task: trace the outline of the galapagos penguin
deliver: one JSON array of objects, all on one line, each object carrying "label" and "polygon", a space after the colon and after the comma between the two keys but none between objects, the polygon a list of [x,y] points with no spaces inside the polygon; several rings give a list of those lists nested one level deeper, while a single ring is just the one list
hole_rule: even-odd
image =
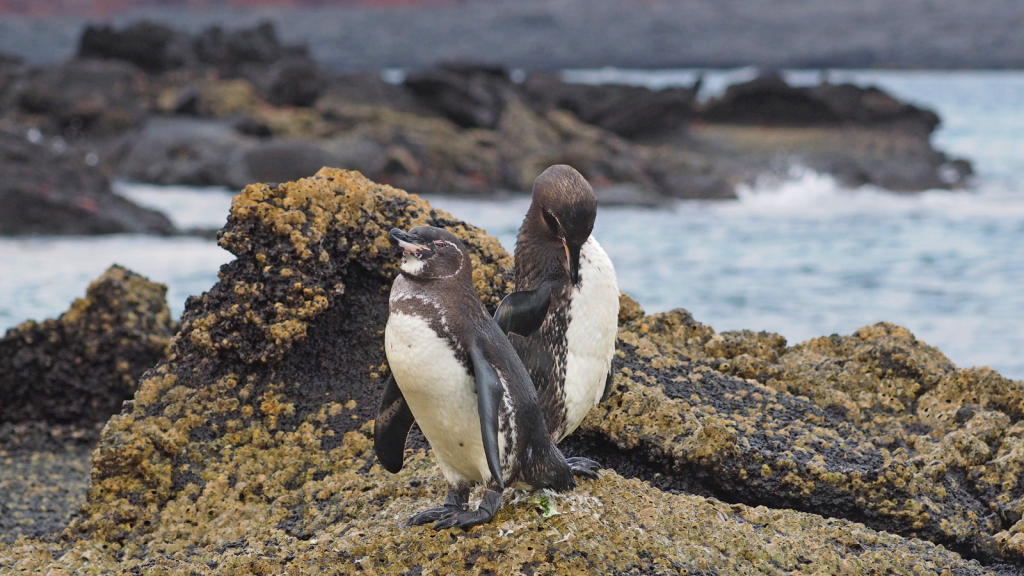
[{"label": "galapagos penguin", "polygon": [[[404,250],[399,273],[391,288],[384,346],[393,377],[386,383],[374,432],[374,443],[378,458],[387,471],[401,470],[406,436],[415,420],[434,451],[449,488],[445,505],[414,515],[408,522],[409,526],[434,522],[434,529],[453,527],[467,528],[490,521],[500,507],[503,488],[512,485],[568,491],[576,485],[567,461],[548,435],[531,378],[510,343],[483,306],[472,282],[472,266],[468,251],[454,235],[440,228],[421,226],[406,232],[392,228],[388,238]],[[480,482],[485,486],[485,494],[477,510],[467,510],[470,487]]]},{"label": "galapagos penguin", "polygon": [[[590,410],[608,396],[611,386],[611,366],[618,324],[619,292],[614,268],[608,256],[591,234],[596,217],[597,199],[590,185],[578,171],[568,165],[553,165],[535,180],[531,203],[517,236],[515,255],[514,291],[501,302],[493,317],[508,336],[531,376],[552,438],[559,443],[580,424]],[[585,459],[569,458],[574,473],[584,475],[593,462]]]}]

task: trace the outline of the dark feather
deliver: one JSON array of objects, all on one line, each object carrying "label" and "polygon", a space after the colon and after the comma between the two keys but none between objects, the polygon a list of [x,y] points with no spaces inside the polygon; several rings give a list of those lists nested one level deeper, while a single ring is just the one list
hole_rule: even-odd
[{"label": "dark feather", "polygon": [[383,467],[391,473],[397,473],[402,469],[404,461],[404,450],[408,434],[414,421],[414,417],[393,376],[390,376],[385,384],[377,417],[374,424],[374,446],[377,457]]},{"label": "dark feather", "polygon": [[478,399],[478,407],[483,445],[492,480],[499,488],[503,489],[504,485],[498,439],[499,425],[499,411],[504,390],[499,379],[497,372],[487,359],[477,343],[473,343],[469,348],[469,353],[472,364],[476,382]]},{"label": "dark feather", "polygon": [[535,290],[514,292],[504,298],[495,312],[494,318],[505,334],[513,333],[527,338],[539,329],[547,314],[551,298],[550,284],[545,283]]}]

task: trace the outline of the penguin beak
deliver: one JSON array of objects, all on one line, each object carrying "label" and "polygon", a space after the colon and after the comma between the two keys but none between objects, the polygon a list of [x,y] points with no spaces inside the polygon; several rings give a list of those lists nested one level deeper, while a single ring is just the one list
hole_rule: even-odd
[{"label": "penguin beak", "polygon": [[570,278],[573,285],[577,285],[579,282],[579,266],[580,248],[570,248],[567,243],[563,239],[563,246],[565,250]]},{"label": "penguin beak", "polygon": [[418,243],[414,236],[397,228],[392,228],[388,236],[391,243],[402,248],[407,253],[416,254],[427,248],[427,247]]}]

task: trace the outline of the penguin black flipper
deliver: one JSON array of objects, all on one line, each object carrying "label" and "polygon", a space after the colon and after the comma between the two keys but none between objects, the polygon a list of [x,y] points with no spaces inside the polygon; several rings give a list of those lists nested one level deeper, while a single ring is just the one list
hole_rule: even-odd
[{"label": "penguin black flipper", "polygon": [[505,334],[514,333],[524,337],[528,337],[539,329],[547,314],[551,298],[551,290],[549,284],[545,283],[535,290],[514,292],[506,296],[499,305],[494,314],[494,319]]},{"label": "penguin black flipper", "polygon": [[384,468],[391,473],[398,473],[403,467],[405,445],[408,434],[415,419],[392,374],[385,383],[377,417],[374,424],[374,446],[377,457]]},{"label": "penguin black flipper", "polygon": [[469,348],[469,355],[473,368],[478,398],[478,408],[483,446],[492,481],[500,489],[504,489],[504,480],[502,472],[498,439],[499,431],[499,409],[504,392],[500,379],[495,369],[487,359],[479,343],[473,343]]},{"label": "penguin black flipper", "polygon": [[613,370],[610,366],[609,369],[606,380],[605,386],[600,402],[606,401],[610,395],[612,389],[613,383]]}]

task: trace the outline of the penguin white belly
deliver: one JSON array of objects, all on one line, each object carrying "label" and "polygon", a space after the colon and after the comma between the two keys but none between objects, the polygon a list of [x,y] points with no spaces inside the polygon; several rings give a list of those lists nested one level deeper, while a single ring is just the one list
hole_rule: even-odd
[{"label": "penguin white belly", "polygon": [[571,291],[569,322],[566,334],[567,344],[565,379],[563,389],[566,413],[565,426],[560,435],[559,441],[573,431],[582,421],[590,410],[599,403],[603,394],[614,351],[618,322],[619,292],[614,268],[610,259],[592,236],[583,244],[580,255],[580,271],[581,285]]},{"label": "penguin white belly", "polygon": [[389,317],[385,332],[385,351],[393,375],[415,419],[431,446],[447,480],[454,484],[464,484],[468,481],[485,482],[490,476],[483,446],[474,377],[458,359],[447,340],[437,334],[422,317],[393,312]]}]

